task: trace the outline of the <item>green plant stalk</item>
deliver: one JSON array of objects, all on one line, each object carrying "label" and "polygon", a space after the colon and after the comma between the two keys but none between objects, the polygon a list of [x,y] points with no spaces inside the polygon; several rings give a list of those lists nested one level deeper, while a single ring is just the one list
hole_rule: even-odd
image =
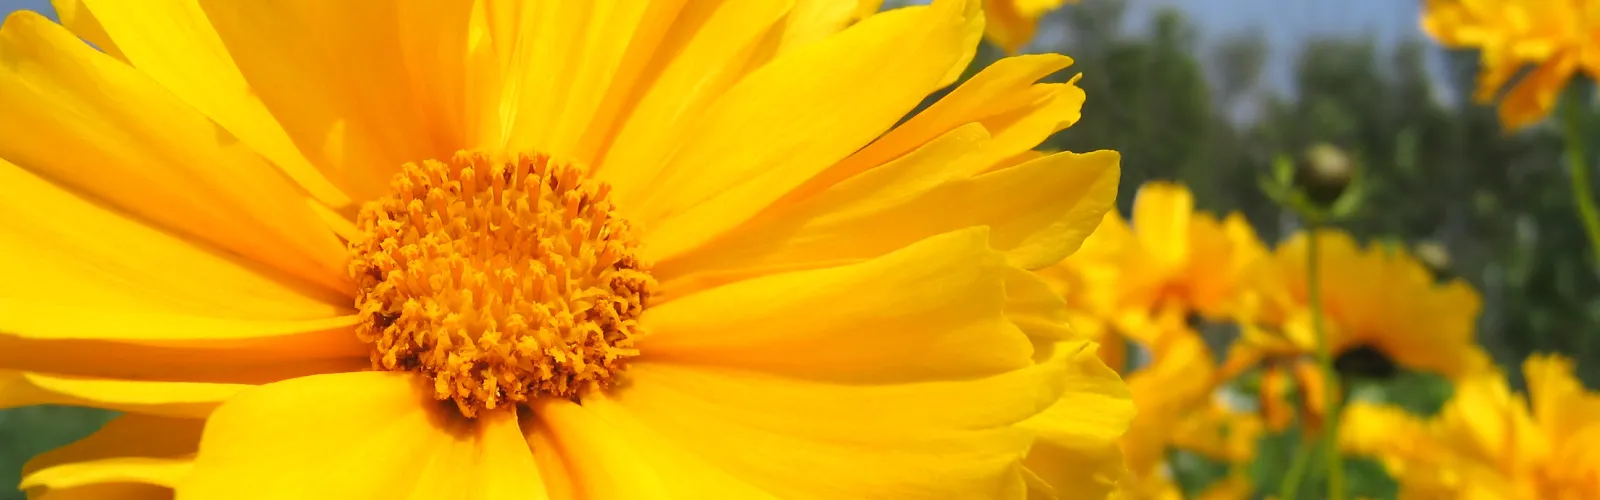
[{"label": "green plant stalk", "polygon": [[1334,365],[1330,342],[1323,325],[1323,306],[1321,300],[1321,276],[1317,238],[1317,232],[1320,228],[1320,218],[1315,216],[1310,219],[1308,235],[1307,266],[1307,286],[1313,332],[1317,342],[1317,357],[1325,383],[1325,405],[1322,426],[1322,444],[1325,451],[1328,469],[1328,500],[1344,500],[1344,480],[1343,461],[1340,456],[1338,442],[1339,419],[1342,402],[1340,383]]},{"label": "green plant stalk", "polygon": [[1590,244],[1590,254],[1594,264],[1593,272],[1600,272],[1600,210],[1597,206],[1589,179],[1588,164],[1584,144],[1581,102],[1576,98],[1570,96],[1562,101],[1561,110],[1565,139],[1567,162],[1575,208],[1582,222]]},{"label": "green plant stalk", "polygon": [[1298,496],[1301,482],[1306,474],[1311,458],[1317,447],[1316,441],[1302,438],[1292,457],[1289,467],[1284,476],[1277,499],[1282,500],[1294,500]]}]

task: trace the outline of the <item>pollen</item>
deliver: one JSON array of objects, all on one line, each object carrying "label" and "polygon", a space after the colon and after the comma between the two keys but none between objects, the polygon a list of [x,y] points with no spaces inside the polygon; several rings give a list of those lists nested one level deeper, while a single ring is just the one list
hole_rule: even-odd
[{"label": "pollen", "polygon": [[432,160],[406,164],[392,182],[390,194],[363,206],[356,223],[361,234],[350,242],[350,273],[357,283],[358,338],[371,346],[371,363],[375,370],[416,372],[430,378],[436,399],[453,401],[464,416],[548,397],[578,400],[586,391],[608,387],[638,352],[633,343],[640,333],[638,320],[656,283],[641,260],[627,221],[619,217],[608,197],[609,185],[591,179],[582,165],[559,161],[542,154],[499,158],[484,153],[460,152],[448,162]]}]

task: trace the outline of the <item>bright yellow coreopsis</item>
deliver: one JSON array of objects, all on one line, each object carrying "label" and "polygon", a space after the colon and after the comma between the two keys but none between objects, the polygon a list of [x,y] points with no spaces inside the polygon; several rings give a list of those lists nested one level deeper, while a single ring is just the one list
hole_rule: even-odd
[{"label": "bright yellow coreopsis", "polygon": [[[1458,279],[1440,284],[1429,268],[1404,250],[1375,244],[1360,246],[1348,233],[1329,229],[1315,233],[1320,255],[1323,328],[1334,356],[1366,349],[1402,367],[1457,378],[1474,374],[1488,367],[1488,357],[1474,337],[1480,298],[1470,285]],[[1269,373],[1261,386],[1269,396],[1287,390],[1289,377],[1298,380],[1306,406],[1319,413],[1323,398],[1320,375],[1308,358],[1315,353],[1317,344],[1311,316],[1306,268],[1309,233],[1301,232],[1284,241],[1251,275],[1254,289],[1241,342],[1235,345],[1224,370],[1228,377],[1265,359]],[[1269,421],[1279,428],[1284,422],[1282,412],[1269,412]]]},{"label": "bright yellow coreopsis", "polygon": [[[1075,255],[1044,272],[1068,299],[1076,319],[1073,324],[1089,336],[1105,336],[1115,332],[1147,345],[1156,341],[1145,334],[1178,330],[1172,325],[1187,324],[1191,314],[1218,321],[1235,318],[1250,289],[1246,280],[1252,267],[1267,253],[1247,221],[1240,214],[1231,214],[1219,221],[1213,214],[1195,211],[1193,195],[1182,185],[1165,182],[1150,182],[1138,189],[1129,222],[1111,212]],[[1120,365],[1113,359],[1109,359],[1114,367]]]},{"label": "bright yellow coreopsis", "polygon": [[1528,387],[1528,395],[1513,394],[1500,373],[1486,372],[1459,381],[1453,397],[1436,417],[1424,419],[1394,407],[1358,402],[1349,407],[1343,423],[1341,446],[1349,452],[1377,457],[1401,485],[1400,499],[1456,498],[1474,500],[1574,500],[1600,498],[1600,394],[1586,390],[1572,375],[1573,363],[1560,357],[1535,355],[1524,362],[1523,369]]},{"label": "bright yellow coreopsis", "polygon": [[979,0],[941,0],[868,16],[822,1],[428,1],[58,0],[62,26],[30,11],[9,16],[0,34],[0,277],[0,405],[69,404],[115,409],[124,414],[95,435],[30,462],[21,486],[36,496],[185,498],[1101,498],[1123,471],[1116,444],[1133,411],[1125,385],[1095,355],[1095,344],[1067,328],[1064,302],[1034,273],[1072,253],[1112,207],[1118,175],[1116,152],[1054,154],[1013,161],[1079,116],[1084,93],[1071,83],[1036,83],[1071,63],[1059,54],[1003,58],[909,120],[904,115],[964,72],[984,30]]},{"label": "bright yellow coreopsis", "polygon": [[1587,0],[1426,0],[1421,22],[1422,29],[1442,45],[1453,48],[1473,48],[1480,51],[1482,68],[1474,98],[1482,102],[1493,102],[1512,78],[1529,65],[1537,66],[1504,94],[1499,110],[1501,121],[1507,129],[1517,129],[1534,123],[1548,115],[1574,73],[1580,69],[1592,77],[1600,77],[1600,3]]},{"label": "bright yellow coreopsis", "polygon": [[[1169,450],[1178,449],[1193,451],[1212,459],[1242,467],[1252,459],[1261,427],[1258,419],[1220,407],[1214,399],[1216,368],[1215,361],[1199,334],[1182,326],[1182,330],[1147,336],[1158,340],[1150,348],[1151,362],[1126,377],[1137,409],[1136,415],[1121,445],[1129,473],[1119,484],[1115,498],[1126,500],[1183,499],[1179,486],[1170,476],[1167,460]],[[1248,498],[1251,487],[1241,468],[1234,474],[1207,489],[1202,499]]]}]

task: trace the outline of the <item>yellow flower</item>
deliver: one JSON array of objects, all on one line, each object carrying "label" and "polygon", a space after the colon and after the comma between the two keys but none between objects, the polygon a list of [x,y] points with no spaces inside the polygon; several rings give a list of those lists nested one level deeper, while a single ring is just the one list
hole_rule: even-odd
[{"label": "yellow flower", "polygon": [[[1018,164],[1006,162],[1077,119],[1084,95],[1074,85],[1034,83],[1071,63],[1057,54],[1004,59],[897,127],[905,114],[967,67],[983,28],[976,0],[941,0],[848,22],[854,13],[809,1],[373,2],[180,0],[141,2],[58,1],[65,29],[32,12],[12,14],[0,29],[0,214],[0,406],[54,403],[104,407],[126,412],[100,433],[31,462],[22,486],[35,495],[177,494],[181,498],[953,498],[1105,496],[1121,466],[1114,445],[1132,412],[1124,385],[1065,324],[1063,301],[1032,273],[1072,252],[1111,207],[1118,175],[1116,152],[1060,153]],[[1070,461],[1077,466],[1032,474],[1021,463]]]},{"label": "yellow flower", "polygon": [[[1476,290],[1459,278],[1440,284],[1428,268],[1402,248],[1389,248],[1374,243],[1361,248],[1349,234],[1335,230],[1318,231],[1324,330],[1335,355],[1361,348],[1374,349],[1401,366],[1456,378],[1487,368],[1489,359],[1475,340],[1475,325],[1481,302]],[[1260,307],[1254,315],[1255,325],[1278,329],[1286,342],[1284,347],[1298,353],[1313,353],[1315,344],[1308,299],[1306,273],[1308,234],[1303,232],[1293,235],[1279,246],[1256,278]]]},{"label": "yellow flower", "polygon": [[1512,394],[1501,374],[1488,372],[1461,380],[1451,401],[1434,418],[1422,419],[1395,407],[1365,403],[1353,403],[1342,423],[1341,446],[1350,452],[1377,457],[1400,483],[1402,499],[1450,498],[1512,500],[1570,500],[1600,498],[1600,394],[1586,390],[1572,375],[1572,362],[1559,357],[1535,355],[1524,362],[1523,369],[1529,387],[1527,397]]},{"label": "yellow flower", "polygon": [[1216,461],[1232,464],[1247,464],[1254,460],[1258,442],[1265,429],[1259,413],[1233,409],[1217,401],[1212,402],[1182,417],[1172,432],[1174,447],[1201,455]]},{"label": "yellow flower", "polygon": [[1175,432],[1187,416],[1207,402],[1215,386],[1213,382],[1215,365],[1207,347],[1197,332],[1176,324],[1173,331],[1148,335],[1159,340],[1151,348],[1152,360],[1149,365],[1129,375],[1127,379],[1137,413],[1121,445],[1129,473],[1118,485],[1118,498],[1131,499],[1179,498],[1177,486],[1167,477],[1166,456],[1173,443]]},{"label": "yellow flower", "polygon": [[[1489,359],[1475,339],[1475,323],[1481,300],[1469,284],[1459,280],[1439,284],[1426,266],[1401,249],[1370,245],[1362,249],[1347,233],[1334,230],[1318,231],[1324,327],[1333,355],[1372,356],[1402,367],[1459,378],[1487,368]],[[1227,379],[1265,359],[1268,369],[1262,384],[1264,410],[1271,428],[1282,428],[1290,415],[1277,409],[1276,398],[1288,389],[1290,377],[1298,381],[1302,408],[1318,415],[1327,397],[1322,377],[1308,357],[1315,353],[1316,339],[1310,313],[1306,276],[1308,234],[1298,232],[1279,246],[1253,273],[1252,306],[1248,307],[1242,340],[1234,345],[1221,372]]]},{"label": "yellow flower", "polygon": [[[1154,339],[1137,337],[1136,333],[1174,331],[1170,325],[1155,325],[1151,323],[1186,323],[1191,313],[1215,320],[1234,319],[1245,297],[1247,272],[1267,253],[1249,224],[1240,214],[1231,214],[1219,222],[1212,214],[1194,211],[1193,195],[1182,185],[1153,181],[1142,186],[1136,195],[1130,226],[1114,213],[1110,213],[1078,253],[1043,274],[1057,282],[1058,290],[1068,294],[1071,308],[1082,313],[1082,319],[1074,324],[1090,334],[1117,330],[1149,345]],[[1110,321],[1109,325],[1095,324],[1100,320]]]},{"label": "yellow flower", "polygon": [[1011,55],[1017,53],[1033,39],[1036,32],[1039,19],[1049,12],[1067,4],[1076,4],[1078,0],[984,0],[984,10],[988,19],[985,33],[987,38]]},{"label": "yellow flower", "polygon": [[1476,0],[1426,0],[1421,21],[1422,29],[1442,45],[1451,48],[1473,48],[1479,50],[1482,68],[1474,98],[1481,102],[1492,102],[1512,78],[1527,64],[1537,65],[1536,69],[1524,77],[1504,97],[1499,109],[1501,121],[1507,129],[1517,129],[1534,123],[1548,115],[1574,72],[1580,68],[1593,77],[1600,77],[1600,6],[1588,0],[1533,0],[1511,1]]}]

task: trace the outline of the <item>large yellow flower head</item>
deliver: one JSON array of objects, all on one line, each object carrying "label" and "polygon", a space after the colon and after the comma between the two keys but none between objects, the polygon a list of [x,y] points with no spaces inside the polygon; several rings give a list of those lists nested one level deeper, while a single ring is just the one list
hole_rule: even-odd
[{"label": "large yellow flower head", "polygon": [[[1454,379],[1472,375],[1488,367],[1488,357],[1475,338],[1480,299],[1473,287],[1458,279],[1439,284],[1428,267],[1402,249],[1388,248],[1375,243],[1362,247],[1347,233],[1331,229],[1318,231],[1316,236],[1320,257],[1323,328],[1333,355],[1375,356],[1400,367],[1443,375]],[[1307,357],[1315,353],[1317,340],[1312,320],[1306,275],[1308,232],[1291,235],[1253,274],[1255,293],[1245,315],[1244,338],[1234,346],[1223,372],[1227,378],[1265,358],[1270,372],[1261,387],[1269,394],[1287,387],[1286,376],[1299,379],[1308,408],[1318,413],[1326,394],[1321,394],[1320,377]],[[1277,428],[1284,422],[1269,409],[1269,417]]]},{"label": "large yellow flower head", "polygon": [[1116,152],[1054,154],[1021,163],[1008,161],[1077,120],[1084,94],[1071,83],[1035,84],[1071,62],[1058,54],[1003,59],[904,123],[905,114],[967,67],[984,26],[977,0],[942,0],[852,20],[854,5],[817,1],[394,1],[60,0],[61,26],[29,11],[11,15],[0,30],[0,214],[0,406],[52,403],[96,406],[125,412],[98,434],[31,462],[22,486],[35,494],[91,495],[176,494],[181,498],[984,498],[1105,496],[1121,466],[1114,446],[1132,413],[1125,386],[1065,324],[1063,301],[1032,273],[1070,254],[1112,206],[1118,174]]},{"label": "large yellow flower head", "polygon": [[1436,417],[1423,419],[1395,407],[1358,402],[1347,409],[1341,434],[1341,446],[1348,451],[1377,458],[1400,483],[1402,499],[1454,498],[1494,500],[1570,500],[1600,498],[1600,394],[1586,390],[1572,375],[1573,363],[1560,357],[1535,355],[1524,362],[1523,368],[1529,388],[1526,398],[1512,394],[1501,374],[1487,371],[1457,383],[1454,396]]},{"label": "large yellow flower head", "polygon": [[1548,115],[1575,71],[1581,69],[1593,77],[1600,78],[1600,4],[1586,0],[1426,0],[1421,22],[1422,29],[1442,45],[1453,48],[1474,48],[1480,50],[1482,69],[1474,99],[1490,103],[1523,67],[1534,64],[1536,68],[1506,93],[1499,109],[1501,121],[1507,129],[1517,129],[1534,123]]}]

